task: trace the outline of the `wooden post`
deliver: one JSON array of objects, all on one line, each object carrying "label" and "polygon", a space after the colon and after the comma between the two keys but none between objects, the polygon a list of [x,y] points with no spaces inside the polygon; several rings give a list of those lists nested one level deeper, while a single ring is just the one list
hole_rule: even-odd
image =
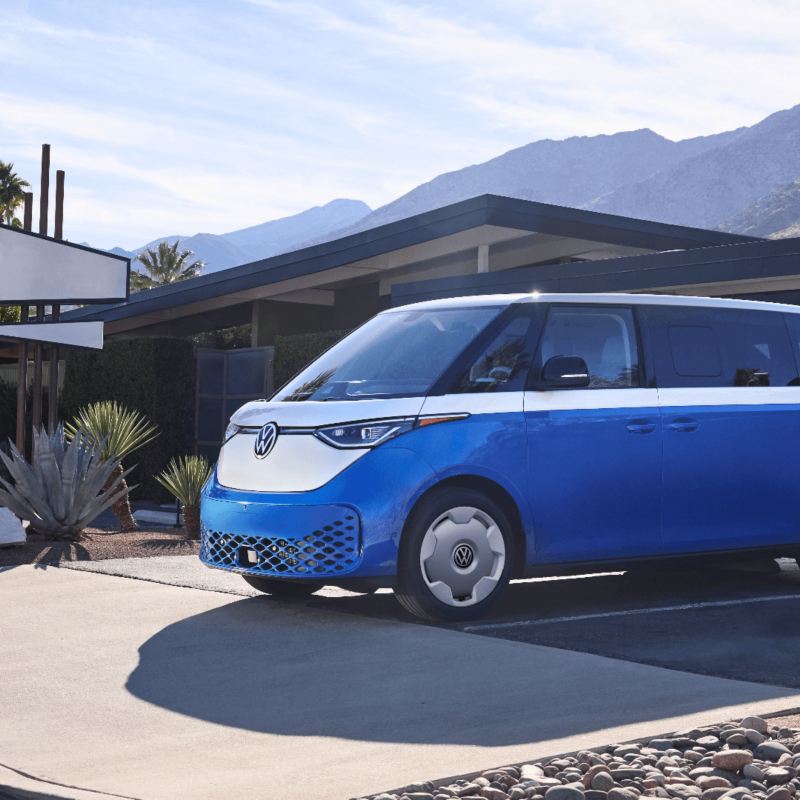
[{"label": "wooden post", "polygon": [[39,225],[39,233],[43,235],[47,235],[48,223],[49,183],[50,161],[50,144],[42,144],[41,171],[40,200]]},{"label": "wooden post", "polygon": [[[52,433],[55,429],[58,421],[58,394],[59,372],[59,349],[56,345],[50,348],[50,355],[48,377],[48,428]],[[56,170],[56,183],[54,229],[54,239],[63,240],[63,211],[65,174],[63,170]],[[51,318],[54,323],[60,319],[60,304],[53,304]]]},{"label": "wooden post", "polygon": [[[18,345],[17,387],[16,447],[24,456],[25,452],[25,437],[27,409],[27,373],[28,351],[27,343],[23,342]],[[31,231],[32,225],[33,194],[28,192],[24,196],[23,230]],[[21,313],[21,322],[27,322],[29,313],[28,305],[22,305],[20,309]]]},{"label": "wooden post", "polygon": [[[34,369],[32,411],[32,429],[35,431],[41,428],[42,420],[43,390],[43,347],[42,343],[35,343],[34,348]],[[48,222],[50,154],[50,144],[42,144],[40,196],[39,233],[47,236]],[[36,322],[44,321],[45,309],[44,304],[38,304],[36,308]]]}]

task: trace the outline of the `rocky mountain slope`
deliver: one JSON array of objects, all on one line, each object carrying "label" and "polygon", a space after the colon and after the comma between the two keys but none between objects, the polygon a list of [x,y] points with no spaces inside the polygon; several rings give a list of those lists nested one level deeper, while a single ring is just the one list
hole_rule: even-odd
[{"label": "rocky mountain slope", "polygon": [[800,237],[800,179],[779,187],[750,205],[720,227],[724,230],[750,235],[777,238]]},{"label": "rocky mountain slope", "polygon": [[485,193],[490,193],[659,221],[766,236],[800,235],[800,105],[772,114],[753,126],[674,142],[648,129],[606,135],[535,141],[484,162],[438,176],[374,211],[358,200],[337,200],[295,215],[218,236],[206,233],[180,238],[212,271],[350,234]]},{"label": "rocky mountain slope", "polygon": [[168,236],[157,239],[133,251],[113,248],[113,252],[133,258],[140,252],[163,241],[172,243],[179,238],[182,247],[192,250],[196,257],[204,261],[206,273],[264,258],[294,249],[307,239],[328,234],[361,218],[370,213],[370,207],[359,200],[338,199],[297,214],[219,235],[200,233],[190,236]]}]

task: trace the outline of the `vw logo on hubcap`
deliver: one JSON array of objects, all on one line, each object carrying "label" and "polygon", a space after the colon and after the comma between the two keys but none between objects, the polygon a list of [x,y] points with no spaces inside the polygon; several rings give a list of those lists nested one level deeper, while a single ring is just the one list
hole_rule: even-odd
[{"label": "vw logo on hubcap", "polygon": [[474,557],[474,552],[472,547],[469,544],[463,543],[456,547],[453,553],[453,561],[456,567],[462,569],[466,569],[473,563]]},{"label": "vw logo on hubcap", "polygon": [[272,450],[276,442],[278,434],[278,426],[273,422],[269,422],[262,427],[257,434],[254,446],[254,454],[257,459],[264,459]]}]

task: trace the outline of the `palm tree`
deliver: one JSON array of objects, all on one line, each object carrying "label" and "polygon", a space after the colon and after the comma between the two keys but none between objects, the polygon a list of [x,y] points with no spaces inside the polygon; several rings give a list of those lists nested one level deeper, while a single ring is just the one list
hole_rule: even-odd
[{"label": "palm tree", "polygon": [[134,291],[139,291],[173,283],[198,276],[205,263],[201,260],[191,260],[194,255],[193,251],[187,249],[179,250],[180,240],[177,240],[171,245],[166,242],[160,242],[156,248],[149,248],[137,256],[146,272],[132,271],[131,276],[131,286]]},{"label": "palm tree", "polygon": [[13,163],[7,163],[0,161],[0,220],[9,225],[21,226],[20,222],[14,215],[16,208],[23,202],[26,188],[30,184],[15,173]]},{"label": "palm tree", "polygon": [[112,506],[112,510],[120,522],[123,531],[137,530],[138,526],[132,514],[125,475],[121,460],[128,455],[156,438],[159,434],[157,427],[139,412],[126,408],[115,401],[99,401],[80,409],[73,421],[65,425],[65,434],[70,441],[79,434],[85,435],[90,443],[99,449],[102,460],[112,459],[120,461],[108,481],[112,482],[122,478],[119,485],[125,489],[124,493]]}]

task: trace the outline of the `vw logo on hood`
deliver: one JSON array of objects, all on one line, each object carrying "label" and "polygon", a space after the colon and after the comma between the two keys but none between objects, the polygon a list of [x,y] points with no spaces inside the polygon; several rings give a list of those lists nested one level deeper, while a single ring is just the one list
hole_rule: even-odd
[{"label": "vw logo on hood", "polygon": [[273,422],[268,422],[259,431],[256,437],[254,445],[254,454],[257,459],[264,459],[272,450],[277,440],[278,434],[278,428],[277,424]]}]

